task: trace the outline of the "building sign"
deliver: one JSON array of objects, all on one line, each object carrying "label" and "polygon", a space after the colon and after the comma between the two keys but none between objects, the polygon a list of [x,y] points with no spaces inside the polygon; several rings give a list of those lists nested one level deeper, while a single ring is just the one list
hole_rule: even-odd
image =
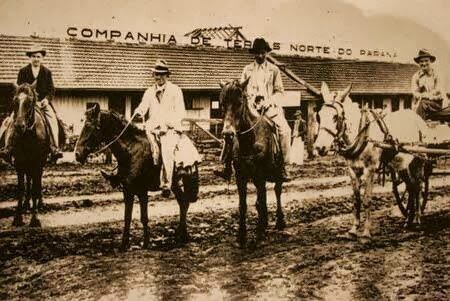
[{"label": "building sign", "polygon": [[[66,31],[67,35],[71,38],[84,39],[107,40],[121,41],[129,43],[168,44],[178,44],[198,46],[220,46],[232,49],[249,49],[252,45],[252,41],[235,39],[214,39],[207,37],[184,37],[177,37],[173,34],[169,33],[138,32],[114,30],[72,27],[68,27]],[[384,59],[393,59],[397,57],[396,51],[389,51],[377,49],[356,48],[342,47],[335,47],[328,45],[313,45],[305,43],[289,43],[271,42],[271,48],[276,52],[287,54],[296,54],[306,56],[339,57],[339,58]]]}]

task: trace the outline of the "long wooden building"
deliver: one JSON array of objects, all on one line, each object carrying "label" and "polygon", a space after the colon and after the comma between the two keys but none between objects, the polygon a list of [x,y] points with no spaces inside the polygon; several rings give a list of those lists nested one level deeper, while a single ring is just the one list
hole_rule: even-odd
[{"label": "long wooden building", "polygon": [[[0,114],[7,112],[12,93],[12,83],[16,81],[17,71],[29,61],[24,52],[34,43],[39,43],[48,50],[44,63],[52,70],[56,88],[55,107],[63,121],[77,134],[81,128],[85,110],[94,103],[99,103],[102,108],[116,110],[129,118],[138,104],[145,89],[152,84],[151,68],[157,58],[163,58],[167,60],[172,72],[170,79],[183,90],[188,117],[199,119],[219,118],[221,114],[218,100],[220,80],[238,78],[244,66],[252,61],[252,55],[243,49],[229,49],[218,47],[202,47],[171,45],[130,44],[104,41],[26,37],[0,35],[0,53],[2,60],[0,67]],[[275,55],[277,59],[283,63],[297,75],[318,89],[322,81],[326,81],[332,89],[340,89],[353,82],[352,99],[376,108],[384,107],[393,110],[411,107],[410,78],[417,69],[416,65],[381,62],[346,60]],[[296,110],[301,109],[304,117],[311,111],[319,97],[283,74],[282,78],[286,92],[286,96],[283,104],[288,119],[292,119]]]}]

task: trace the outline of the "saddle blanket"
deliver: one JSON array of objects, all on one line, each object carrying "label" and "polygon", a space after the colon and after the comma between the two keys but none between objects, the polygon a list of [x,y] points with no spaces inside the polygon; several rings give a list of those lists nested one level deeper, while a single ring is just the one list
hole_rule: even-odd
[{"label": "saddle blanket", "polygon": [[178,144],[175,149],[175,163],[177,167],[183,167],[192,166],[196,163],[201,163],[201,157],[198,151],[189,137],[184,134],[182,134]]}]

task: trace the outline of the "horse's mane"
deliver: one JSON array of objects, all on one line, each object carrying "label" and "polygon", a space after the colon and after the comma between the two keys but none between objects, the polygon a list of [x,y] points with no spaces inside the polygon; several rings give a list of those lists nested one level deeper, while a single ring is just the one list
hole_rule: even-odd
[{"label": "horse's mane", "polygon": [[[123,128],[127,125],[129,121],[125,119],[123,115],[118,113],[114,111],[101,110],[101,113],[107,115],[111,116],[114,119],[118,121],[122,124]],[[127,131],[128,131],[132,134],[140,135],[145,134],[145,131],[141,129],[140,129],[132,123],[130,123],[127,129]]]},{"label": "horse's mane", "polygon": [[20,93],[24,93],[28,95],[31,94],[32,94],[34,99],[36,96],[35,90],[33,89],[32,85],[31,85],[27,83],[22,83],[24,84],[19,85],[16,90],[15,92],[15,96],[19,95]]}]

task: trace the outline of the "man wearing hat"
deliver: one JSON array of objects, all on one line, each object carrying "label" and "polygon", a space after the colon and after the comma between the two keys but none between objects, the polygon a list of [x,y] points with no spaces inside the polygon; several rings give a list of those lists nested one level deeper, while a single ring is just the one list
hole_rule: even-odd
[{"label": "man wearing hat", "polygon": [[[51,134],[51,153],[52,161],[62,157],[62,155],[58,148],[59,144],[59,131],[58,120],[54,109],[50,102],[52,101],[55,91],[51,71],[42,64],[42,61],[46,54],[46,50],[38,45],[34,45],[25,53],[30,59],[30,63],[26,66],[20,69],[17,80],[17,84],[21,85],[25,83],[31,84],[35,83],[38,103],[42,112],[46,118],[50,128]],[[5,148],[0,152],[0,156],[10,162],[13,146],[13,144],[10,138],[13,135],[9,132],[5,140]],[[12,126],[10,131],[13,131]]]},{"label": "man wearing hat", "polygon": [[[283,96],[284,90],[279,68],[266,60],[266,55],[272,50],[268,43],[262,38],[256,38],[253,43],[252,48],[248,50],[254,55],[254,61],[244,67],[241,77],[241,83],[248,81],[246,88],[249,99],[249,105],[253,105],[258,109],[263,108],[265,111],[265,115],[271,118],[278,128],[280,140],[280,146],[282,153],[284,162],[283,173],[283,181],[290,181],[290,178],[285,167],[290,161],[289,157],[291,144],[291,130],[285,118],[283,108],[278,104]],[[225,167],[223,171],[218,171],[215,174],[226,179],[230,179],[232,171],[230,162],[225,162]]]},{"label": "man wearing hat", "polygon": [[443,89],[442,83],[442,79],[430,65],[436,61],[435,56],[425,49],[420,49],[418,55],[413,59],[420,66],[420,70],[415,73],[412,78],[411,85],[413,96],[413,109],[425,120],[430,118],[435,114],[448,106],[448,100],[446,94]]},{"label": "man wearing hat", "polygon": [[[179,87],[168,80],[170,72],[166,60],[158,59],[155,64],[154,68],[151,68],[155,82],[155,84],[146,90],[140,104],[136,109],[134,114],[144,117],[148,111],[148,118],[145,124],[145,129],[149,138],[152,139],[152,135],[159,136],[161,147],[161,152],[163,167],[161,173],[161,183],[162,195],[167,198],[170,194],[175,158],[175,150],[180,140],[182,131],[182,120],[186,114],[182,91]],[[113,183],[117,182],[116,176],[103,172],[104,176]]]}]

